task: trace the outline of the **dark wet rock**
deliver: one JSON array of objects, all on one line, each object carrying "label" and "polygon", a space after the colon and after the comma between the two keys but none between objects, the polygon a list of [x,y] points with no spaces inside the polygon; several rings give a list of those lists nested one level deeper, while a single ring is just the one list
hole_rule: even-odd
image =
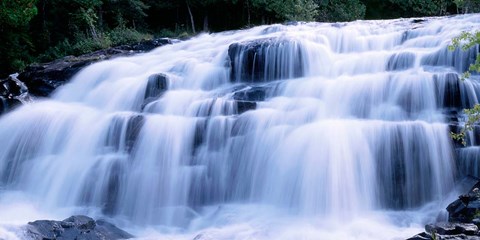
[{"label": "dark wet rock", "polygon": [[427,21],[424,19],[412,19],[412,23],[421,23]]},{"label": "dark wet rock", "polygon": [[86,57],[77,57],[70,56],[45,64],[38,64],[32,65],[26,68],[25,71],[20,74],[19,77],[28,87],[31,94],[36,96],[40,96],[44,97],[47,96],[57,88],[62,85],[72,77],[76,73],[88,65],[101,60],[105,58],[101,56],[93,57],[84,58]]},{"label": "dark wet rock", "polygon": [[266,97],[266,89],[262,87],[248,87],[235,92],[234,91],[233,98],[233,99],[241,101],[264,101]]},{"label": "dark wet rock", "polygon": [[340,22],[334,22],[336,23],[331,23],[331,26],[337,28],[341,28],[346,26],[347,24],[348,23]]},{"label": "dark wet rock", "polygon": [[14,109],[22,104],[20,100],[16,99],[12,99],[0,97],[0,114],[1,114],[5,113]]},{"label": "dark wet rock", "polygon": [[14,74],[5,79],[0,79],[0,114],[2,114],[12,110],[18,106],[22,104],[22,101],[28,102],[29,100],[28,90],[24,83],[20,82],[17,78],[17,74]]},{"label": "dark wet rock", "polygon": [[125,140],[126,147],[125,145],[127,152],[131,152],[134,147],[136,143],[141,130],[145,122],[145,117],[142,115],[135,115],[128,120],[126,131],[126,142]]},{"label": "dark wet rock", "polygon": [[123,116],[117,116],[113,118],[110,124],[108,131],[107,137],[105,140],[105,146],[115,152],[121,150],[130,153],[133,149],[145,121],[145,117],[142,115],[132,115],[127,117]]},{"label": "dark wet rock", "polygon": [[118,160],[113,162],[110,166],[108,173],[108,182],[106,186],[106,190],[103,194],[103,202],[105,203],[103,206],[102,211],[104,214],[112,216],[116,212],[117,208],[121,185],[121,180],[125,173],[125,165],[120,163],[122,162]]},{"label": "dark wet rock", "polygon": [[27,237],[28,236],[35,240],[103,240],[124,239],[128,239],[134,236],[118,228],[114,225],[105,221],[101,220],[96,221],[89,217],[79,215],[70,217],[62,221],[44,220],[38,220],[33,222],[29,222],[26,228]]},{"label": "dark wet rock", "polygon": [[[448,222],[440,222],[433,224],[429,224],[425,226],[425,232],[408,239],[411,240],[438,239],[447,239],[456,240],[461,239],[480,240],[479,224],[480,222],[480,182],[477,182],[467,194],[462,195],[455,201],[450,204],[447,208],[449,215]],[[471,179],[467,178],[465,185],[470,185]]]},{"label": "dark wet rock", "polygon": [[96,223],[97,225],[95,229],[99,232],[101,232],[104,237],[104,239],[126,239],[133,238],[134,236],[118,228],[114,225],[104,220],[97,220]]},{"label": "dark wet rock", "polygon": [[305,64],[302,60],[303,53],[299,43],[292,40],[284,39],[264,39],[231,44],[228,50],[228,54],[231,66],[231,80],[235,82],[260,82],[299,77],[303,76]]},{"label": "dark wet rock", "polygon": [[160,97],[168,88],[169,84],[167,75],[160,73],[152,75],[148,78],[148,81],[145,92],[144,101],[142,105],[142,109],[148,104],[154,101]]},{"label": "dark wet rock", "polygon": [[458,73],[449,73],[445,74],[439,74],[434,76],[434,83],[436,92],[437,106],[445,108],[450,109],[463,110],[461,109],[472,107],[473,103],[467,97],[465,84],[459,77]]},{"label": "dark wet rock", "polygon": [[412,237],[407,239],[408,240],[431,240],[432,238],[433,237],[429,234],[424,232],[419,234],[418,234]]},{"label": "dark wet rock", "polygon": [[475,224],[469,223],[456,223],[440,222],[442,223],[430,224],[426,225],[425,228],[426,232],[431,234],[436,233],[440,234],[441,235],[456,235],[460,234],[471,235],[476,235],[478,232],[478,228]]},{"label": "dark wet rock", "polygon": [[471,223],[475,219],[480,218],[480,191],[479,189],[480,185],[479,181],[472,189],[469,193],[462,195],[455,201],[448,205],[447,210],[449,213],[449,221],[452,222]]},{"label": "dark wet rock", "polygon": [[405,70],[413,67],[414,66],[415,58],[415,54],[410,52],[404,52],[400,53],[397,53],[392,55],[389,59],[387,63],[387,70],[390,71],[396,71]]},{"label": "dark wet rock", "polygon": [[425,232],[415,235],[407,240],[435,240],[433,239],[440,240],[457,240],[461,239],[476,240],[480,240],[480,235],[478,235],[478,228],[475,224],[467,223],[438,223],[434,224],[429,224],[425,226]]},{"label": "dark wet rock", "polygon": [[50,95],[55,89],[64,84],[78,72],[85,67],[96,62],[121,56],[127,56],[152,50],[153,49],[168,44],[173,43],[173,40],[167,39],[156,39],[128,45],[124,45],[94,52],[76,57],[74,56],[68,56],[52,62],[39,64],[34,64],[26,68],[18,77],[22,81],[26,84],[31,95],[45,97]]},{"label": "dark wet rock", "polygon": [[237,113],[240,114],[241,114],[247,111],[251,110],[255,110],[257,106],[257,104],[256,102],[248,101],[237,101],[236,104]]},{"label": "dark wet rock", "polygon": [[426,66],[448,66],[453,67],[456,71],[461,73],[467,71],[469,68],[470,64],[475,62],[478,52],[479,47],[477,46],[464,51],[460,48],[455,49],[454,51],[450,51],[447,47],[442,48],[435,52],[426,55],[422,57],[421,61],[421,65]]},{"label": "dark wet rock", "polygon": [[301,22],[295,21],[287,21],[283,23],[283,25],[290,26],[296,26],[301,24]]},{"label": "dark wet rock", "polygon": [[[192,149],[194,153],[198,148],[200,146],[204,143],[207,133],[206,132],[206,128],[208,123],[208,119],[206,118],[199,118],[196,123],[195,127],[195,131],[193,139],[192,148]],[[194,155],[196,154],[191,154]]]},{"label": "dark wet rock", "polygon": [[453,109],[455,110],[449,110],[443,111],[443,114],[445,117],[446,122],[453,124],[459,124],[457,123],[461,120],[460,116],[461,112],[460,114],[459,110]]}]

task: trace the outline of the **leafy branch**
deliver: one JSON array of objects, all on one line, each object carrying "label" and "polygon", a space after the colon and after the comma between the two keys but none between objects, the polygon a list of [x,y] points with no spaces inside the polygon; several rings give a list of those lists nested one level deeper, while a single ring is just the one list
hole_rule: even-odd
[{"label": "leafy branch", "polygon": [[[459,141],[466,147],[466,132],[473,131],[476,123],[480,121],[480,104],[475,104],[473,108],[463,109],[466,116],[466,120],[464,128],[458,133],[451,132],[452,139]],[[458,36],[452,39],[452,44],[448,46],[449,50],[453,51],[458,48],[459,48],[465,51],[480,44],[480,30],[475,32],[463,32]],[[480,54],[478,54],[476,59],[474,63],[470,64],[468,71],[463,73],[462,80],[466,79],[471,77],[471,72],[476,72],[480,73]]]}]

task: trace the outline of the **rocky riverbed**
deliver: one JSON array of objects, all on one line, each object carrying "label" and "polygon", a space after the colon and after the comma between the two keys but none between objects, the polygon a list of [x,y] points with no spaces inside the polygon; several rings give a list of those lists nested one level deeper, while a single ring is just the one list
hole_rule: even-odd
[{"label": "rocky riverbed", "polygon": [[480,234],[479,230],[480,222],[480,182],[477,182],[468,193],[459,196],[457,200],[448,205],[447,209],[448,213],[448,222],[439,222],[425,225],[425,232],[419,234],[407,240],[438,240],[445,239],[454,240],[467,239],[476,240],[480,239]]}]

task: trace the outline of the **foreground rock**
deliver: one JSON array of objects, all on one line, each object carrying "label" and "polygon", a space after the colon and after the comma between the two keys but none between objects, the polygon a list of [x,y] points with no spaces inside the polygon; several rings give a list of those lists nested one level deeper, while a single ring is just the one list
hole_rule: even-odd
[{"label": "foreground rock", "polygon": [[23,103],[30,101],[27,87],[22,82],[17,79],[17,74],[14,74],[5,79],[0,79],[0,114],[2,114],[13,109]]},{"label": "foreground rock", "polygon": [[86,66],[96,62],[121,56],[127,56],[152,50],[157,47],[172,43],[177,40],[165,39],[157,39],[155,40],[145,41],[129,45],[124,45],[94,52],[76,57],[74,56],[68,56],[52,62],[39,64],[34,64],[26,68],[25,71],[19,74],[18,79],[25,83],[29,90],[30,95],[44,97],[48,96],[58,87],[64,84],[74,75]]},{"label": "foreground rock", "polygon": [[91,240],[103,240],[124,239],[128,239],[134,236],[103,220],[98,220],[96,221],[86,216],[79,215],[70,217],[62,221],[44,220],[40,220],[32,222],[29,222],[26,231],[27,237],[36,240]]},{"label": "foreground rock", "polygon": [[429,240],[436,239],[434,240],[448,239],[455,240],[459,239],[480,240],[480,234],[479,230],[480,222],[480,182],[478,182],[472,188],[469,193],[459,196],[459,199],[451,203],[447,208],[449,215],[448,222],[443,222],[425,225],[425,232],[419,234],[407,240]]}]

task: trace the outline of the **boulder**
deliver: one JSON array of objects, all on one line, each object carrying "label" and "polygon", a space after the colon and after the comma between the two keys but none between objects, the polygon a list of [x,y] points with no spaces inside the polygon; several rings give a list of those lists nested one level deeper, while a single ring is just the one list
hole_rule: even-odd
[{"label": "boulder", "polygon": [[27,87],[21,82],[17,78],[17,74],[13,74],[5,79],[0,79],[0,115],[7,112],[22,104],[22,102],[28,102],[30,101]]},{"label": "boulder", "polygon": [[160,97],[168,88],[169,83],[167,75],[162,73],[157,73],[159,74],[154,74],[150,76],[149,75],[148,82],[146,88],[144,97],[144,101],[142,105],[142,109],[148,104],[154,101]]},{"label": "boulder", "polygon": [[412,237],[407,239],[408,240],[431,240],[432,238],[433,237],[429,234],[424,232],[419,234],[418,234]]},{"label": "boulder", "polygon": [[114,225],[105,221],[101,220],[96,221],[91,218],[86,216],[79,215],[70,217],[62,221],[44,220],[38,220],[33,222],[29,222],[26,228],[26,235],[35,240],[78,240],[103,240],[124,239],[128,239],[134,236],[118,228]]},{"label": "boulder", "polygon": [[471,223],[472,221],[480,219],[480,181],[472,189],[469,193],[462,195],[455,201],[448,205],[447,210],[449,213],[449,221],[452,222]]},{"label": "boulder", "polygon": [[460,234],[471,235],[476,235],[478,232],[478,228],[475,224],[469,223],[455,223],[445,222],[441,222],[439,223],[426,225],[425,228],[426,232],[430,234],[437,233],[441,235],[456,235]]},{"label": "boulder", "polygon": [[429,224],[425,226],[425,232],[418,234],[413,237],[409,238],[409,240],[439,239],[449,239],[453,240],[462,239],[480,240],[479,223],[480,225],[480,180],[471,189],[467,194],[462,195],[455,201],[450,204],[447,208],[449,215],[448,222],[441,222],[433,224]]}]

